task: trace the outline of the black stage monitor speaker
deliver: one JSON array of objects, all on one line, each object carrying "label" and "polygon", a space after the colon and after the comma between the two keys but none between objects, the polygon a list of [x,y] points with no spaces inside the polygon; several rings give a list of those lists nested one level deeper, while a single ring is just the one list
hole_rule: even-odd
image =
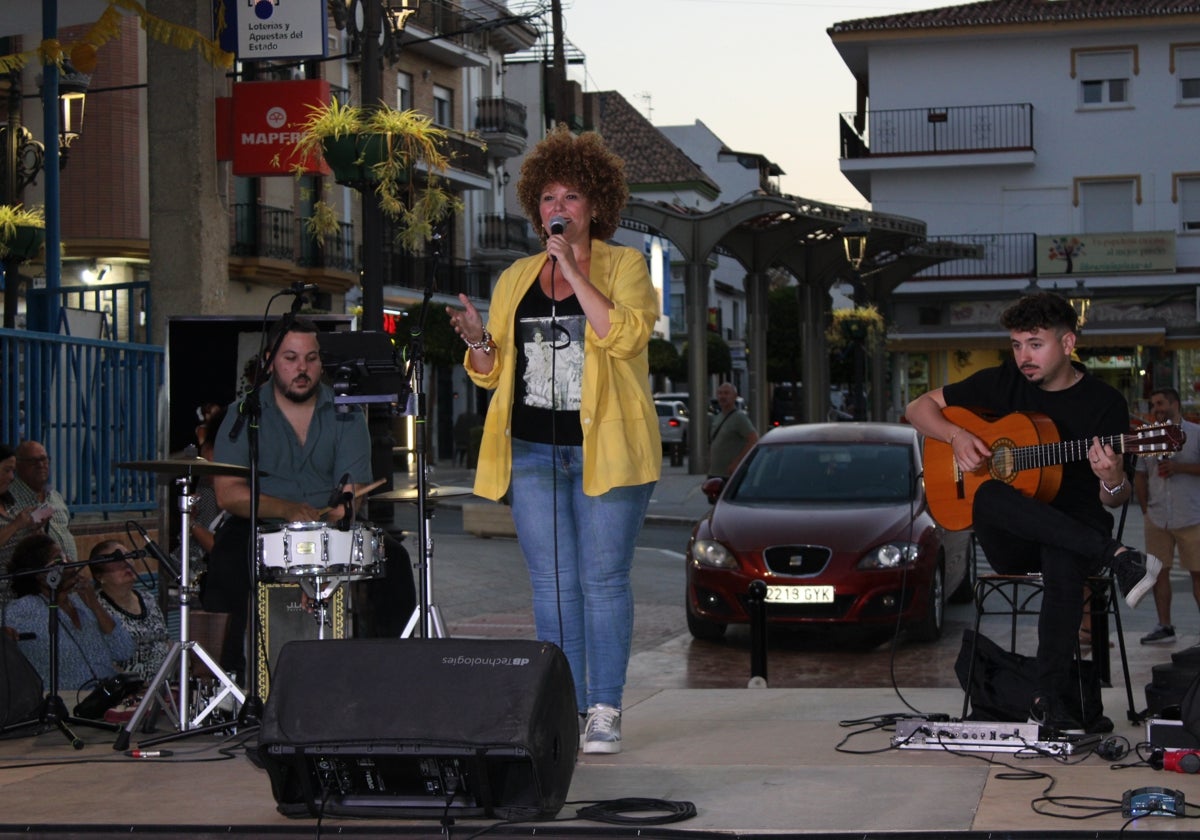
[{"label": "black stage monitor speaker", "polygon": [[552,644],[529,640],[353,639],[288,642],[280,652],[259,735],[259,754],[268,773],[280,812],[290,816],[415,817],[472,816],[522,819],[554,817],[564,804],[575,764],[579,735],[572,677],[564,654]]}]

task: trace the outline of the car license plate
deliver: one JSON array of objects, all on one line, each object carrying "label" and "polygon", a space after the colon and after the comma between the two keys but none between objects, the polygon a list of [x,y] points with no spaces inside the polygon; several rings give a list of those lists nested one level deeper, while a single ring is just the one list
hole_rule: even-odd
[{"label": "car license plate", "polygon": [[766,602],[771,603],[804,604],[809,603],[834,603],[834,586],[767,586]]}]

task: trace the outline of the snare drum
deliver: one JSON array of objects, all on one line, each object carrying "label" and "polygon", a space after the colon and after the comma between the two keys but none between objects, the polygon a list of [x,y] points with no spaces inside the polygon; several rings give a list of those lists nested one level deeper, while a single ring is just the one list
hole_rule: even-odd
[{"label": "snare drum", "polygon": [[281,581],[291,581],[320,576],[337,576],[353,580],[374,577],[383,573],[385,560],[382,530],[358,524],[349,530],[340,530],[323,522],[296,522],[260,530],[257,543],[259,563],[266,578]]}]

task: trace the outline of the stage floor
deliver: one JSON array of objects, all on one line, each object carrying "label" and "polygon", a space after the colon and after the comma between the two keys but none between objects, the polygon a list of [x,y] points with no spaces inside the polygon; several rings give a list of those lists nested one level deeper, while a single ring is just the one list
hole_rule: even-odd
[{"label": "stage floor", "polygon": [[[579,755],[566,803],[555,822],[495,826],[490,833],[546,837],[639,836],[878,835],[920,837],[1081,832],[1091,837],[1116,835],[1125,823],[1118,808],[1124,790],[1153,785],[1182,789],[1189,799],[1200,797],[1195,777],[1138,767],[1116,772],[1097,754],[1058,759],[995,753],[952,754],[933,750],[889,749],[891,733],[871,727],[880,716],[913,712],[888,689],[639,689],[629,688],[623,720],[624,752],[611,756]],[[0,741],[1,835],[26,837],[207,836],[439,835],[441,813],[416,818],[363,820],[288,818],[278,814],[267,774],[245,756],[254,734],[192,737],[156,747],[174,752],[168,759],[135,759],[113,750],[111,733],[79,728],[86,748],[75,752],[57,730]],[[582,804],[636,797],[695,804],[697,814],[685,821],[650,829],[571,819]],[[962,693],[953,689],[905,689],[904,700],[920,712],[958,716]],[[1129,832],[1196,831],[1193,821],[1149,816],[1130,825]],[[487,819],[456,819],[447,836],[466,838],[495,822]],[[1079,822],[1034,812],[1035,800],[1047,794],[1054,798],[1037,807],[1068,817],[1110,808],[1109,813]],[[1135,743],[1144,739],[1144,729],[1116,719],[1117,732]],[[1119,710],[1123,697],[1106,688],[1105,707]]]}]

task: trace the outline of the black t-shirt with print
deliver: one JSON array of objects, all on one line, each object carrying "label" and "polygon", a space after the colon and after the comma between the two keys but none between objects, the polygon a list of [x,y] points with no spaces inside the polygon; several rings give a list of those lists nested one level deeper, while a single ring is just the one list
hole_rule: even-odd
[{"label": "black t-shirt with print", "polygon": [[586,320],[576,295],[554,303],[535,282],[516,308],[514,330],[517,353],[517,363],[511,425],[513,438],[534,442],[576,446],[582,445],[582,431],[579,412],[581,393]]}]

